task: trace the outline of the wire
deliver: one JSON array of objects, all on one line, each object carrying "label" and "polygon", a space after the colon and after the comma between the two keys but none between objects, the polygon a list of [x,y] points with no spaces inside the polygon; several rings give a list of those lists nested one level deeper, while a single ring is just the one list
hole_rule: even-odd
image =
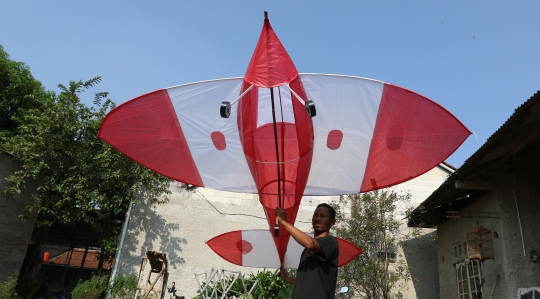
[{"label": "wire", "polygon": [[[262,219],[266,220],[268,218],[259,216],[249,214],[239,213],[228,213],[222,212],[213,205],[199,190],[195,190],[198,194],[208,202],[218,213],[222,215],[239,216],[244,216],[251,217],[255,218]],[[312,223],[308,221],[296,220],[297,222],[306,223]]]},{"label": "wire", "polygon": [[241,216],[245,216],[252,217],[260,219],[267,219],[264,217],[262,217],[254,215],[239,213],[226,213],[222,212],[213,205],[200,191],[196,190],[196,192],[210,204],[218,213],[222,215]]}]

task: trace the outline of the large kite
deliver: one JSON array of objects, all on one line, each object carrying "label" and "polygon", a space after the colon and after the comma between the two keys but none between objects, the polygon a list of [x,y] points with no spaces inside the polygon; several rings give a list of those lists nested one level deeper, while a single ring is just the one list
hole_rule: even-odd
[{"label": "large kite", "polygon": [[[169,178],[192,185],[227,191],[258,194],[269,224],[269,230],[235,231],[215,237],[206,243],[219,255],[234,264],[254,267],[297,268],[301,249],[287,231],[276,226],[275,207],[286,209],[288,221],[293,224],[303,195],[338,195],[370,191],[402,183],[429,171],[453,153],[470,134],[469,130],[444,108],[423,96],[403,88],[375,80],[351,76],[320,74],[300,74],[265,16],[262,32],[244,77],[203,81],[166,88],[139,96],[113,109],[104,120],[99,133],[100,137],[131,159]],[[340,239],[340,265],[347,263],[361,252],[355,245]]]}]

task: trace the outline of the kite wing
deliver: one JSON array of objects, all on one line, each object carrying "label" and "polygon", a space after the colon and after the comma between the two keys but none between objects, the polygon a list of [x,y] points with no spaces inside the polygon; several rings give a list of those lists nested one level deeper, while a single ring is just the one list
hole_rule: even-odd
[{"label": "kite wing", "polygon": [[[206,242],[213,251],[224,259],[234,264],[242,266],[258,268],[279,268],[281,264],[274,242],[272,234],[267,230],[240,230],[226,233],[219,235]],[[340,267],[345,265],[351,261],[364,251],[353,244],[337,237],[339,249],[338,266]],[[304,248],[292,238],[288,244],[284,260],[283,267],[289,269],[296,269],[299,264],[301,254]],[[312,237],[313,233],[307,233]]]},{"label": "kite wing", "polygon": [[[357,77],[315,74],[299,74],[307,99],[314,101],[318,114],[312,118],[314,134],[313,156],[304,195],[332,195],[364,192],[391,186],[414,178],[430,170],[450,156],[469,135],[470,131],[445,109],[431,100],[405,89],[378,81]],[[233,102],[240,94],[244,79],[234,78],[193,83],[160,90],[137,97],[113,109],[104,120],[98,136],[135,161],[169,178],[190,184],[219,190],[249,193],[257,193],[257,188],[247,163],[240,138],[236,105],[231,110],[231,118],[221,118],[218,110],[222,101]],[[288,102],[297,100],[287,87],[281,86],[276,88],[283,102],[282,111],[285,121],[294,122],[292,107]],[[269,96],[266,88],[259,88],[258,97],[262,110],[257,117],[257,126],[263,126],[268,120],[266,105]]]},{"label": "kite wing", "polygon": [[235,109],[231,114],[231,119],[220,118],[219,108],[222,101],[232,101],[238,98],[243,81],[242,77],[193,83],[160,90],[137,97],[113,109],[104,119],[98,136],[127,156],[146,167],[174,180],[198,186],[234,192],[257,193],[257,189],[247,164],[239,137]]},{"label": "kite wing", "polygon": [[329,195],[365,192],[395,185],[419,176],[441,163],[457,149],[471,133],[459,120],[441,106],[423,96],[400,87],[369,79],[348,76],[313,74],[301,74],[300,76],[308,99],[313,101],[317,109],[317,116],[312,118],[315,137],[313,151],[313,160],[304,195]]}]

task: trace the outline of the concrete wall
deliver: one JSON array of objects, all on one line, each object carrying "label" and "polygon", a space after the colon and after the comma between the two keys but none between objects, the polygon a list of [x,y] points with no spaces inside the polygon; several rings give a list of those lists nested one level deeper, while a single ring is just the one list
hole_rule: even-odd
[{"label": "concrete wall", "polygon": [[[169,285],[174,281],[180,294],[190,298],[196,296],[197,284],[194,274],[209,273],[214,268],[246,273],[261,270],[236,266],[224,260],[213,252],[204,242],[225,232],[244,229],[268,229],[267,221],[257,195],[226,192],[200,188],[193,191],[186,191],[180,183],[172,183],[171,188],[172,194],[168,196],[166,204],[157,206],[155,209],[145,205],[134,205],[129,224],[118,271],[125,274],[138,273],[142,256],[149,250],[166,252],[169,260]],[[439,294],[436,250],[433,243],[423,246],[417,245],[424,242],[415,239],[410,246],[417,253],[407,256],[407,262],[412,261],[419,262],[414,274],[422,278],[421,282],[414,284],[410,282],[403,284],[402,293],[408,298],[434,298]],[[447,168],[437,167],[420,177],[395,187],[396,192],[410,192],[414,198],[408,206],[403,206],[402,210],[409,206],[415,206],[421,202],[444,181],[449,172]],[[303,231],[311,231],[311,216],[318,203],[337,201],[339,196],[328,197],[308,197],[302,200],[295,225]],[[420,261],[427,258],[434,260],[427,268],[422,267]],[[404,259],[404,253],[401,252],[399,258]]]},{"label": "concrete wall", "polygon": [[[436,233],[434,229],[422,229],[423,235],[417,239],[408,240],[407,245],[403,249],[398,251],[398,261],[403,260],[408,264],[411,269],[411,276],[413,280],[402,282],[397,286],[396,290],[402,294],[402,298],[432,299],[437,297],[439,293],[439,280],[437,258],[437,244],[432,241]],[[409,208],[415,208],[421,204],[428,196],[444,182],[452,170],[444,165],[440,165],[418,177],[394,187],[397,192],[409,192],[411,195],[411,200],[401,208],[401,218],[405,217],[405,210]],[[403,232],[407,233],[409,229],[406,224],[407,220],[404,220],[402,228]]]},{"label": "concrete wall", "polygon": [[[516,186],[516,195],[523,232],[524,243],[522,239],[514,195],[511,187],[507,185],[502,185],[500,190],[491,192],[483,198],[462,212],[472,213],[481,212],[501,212],[501,218],[467,218],[451,219],[440,226],[438,232],[438,244],[440,293],[440,298],[444,299],[457,298],[457,290],[455,264],[462,261],[466,258],[463,248],[467,232],[474,230],[477,226],[477,221],[484,227],[498,234],[498,238],[493,240],[495,259],[484,261],[481,266],[482,276],[485,281],[483,285],[484,297],[489,298],[498,274],[500,278],[495,287],[494,298],[516,298],[518,287],[540,287],[540,264],[531,262],[528,257],[530,250],[540,251],[540,236],[538,232],[540,227],[540,196],[536,187],[532,186]],[[523,251],[523,242],[525,245],[526,257]],[[461,244],[462,254],[458,252]]]},{"label": "concrete wall", "polygon": [[30,202],[30,195],[37,185],[34,181],[30,182],[23,192],[7,199],[3,198],[3,192],[6,186],[5,176],[6,177],[19,169],[19,165],[8,155],[0,152],[0,248],[2,248],[3,253],[0,258],[0,282],[5,280],[9,277],[17,278],[25,256],[34,226],[38,214],[34,213],[25,220],[18,219],[18,215],[23,214],[25,208]]}]

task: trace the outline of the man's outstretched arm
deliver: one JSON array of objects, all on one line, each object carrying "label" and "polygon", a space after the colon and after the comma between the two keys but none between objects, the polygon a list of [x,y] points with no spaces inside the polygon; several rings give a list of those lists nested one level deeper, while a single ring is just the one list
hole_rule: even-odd
[{"label": "man's outstretched arm", "polygon": [[276,216],[280,225],[287,230],[292,237],[301,245],[305,248],[313,252],[322,253],[323,251],[318,242],[313,238],[295,227],[286,220],[286,213],[284,209],[277,207],[275,211]]}]

